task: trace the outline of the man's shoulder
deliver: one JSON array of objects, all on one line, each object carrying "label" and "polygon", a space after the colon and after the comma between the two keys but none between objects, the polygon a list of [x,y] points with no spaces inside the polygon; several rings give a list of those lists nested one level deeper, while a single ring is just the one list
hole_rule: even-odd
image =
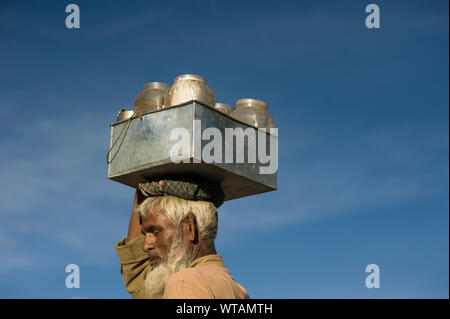
[{"label": "man's shoulder", "polygon": [[192,267],[188,267],[177,272],[172,275],[167,282],[166,291],[166,297],[171,298],[249,298],[247,292],[242,286],[235,282],[224,265],[219,263],[205,263],[201,264],[197,264]]},{"label": "man's shoulder", "polygon": [[201,279],[201,269],[198,268],[200,267],[189,267],[181,270],[175,273],[168,279],[168,283],[172,283],[180,281],[189,282],[198,282],[199,279]]},{"label": "man's shoulder", "polygon": [[173,274],[168,280],[166,285],[165,298],[201,298],[199,299],[207,298],[211,298],[214,296],[198,270],[194,268],[186,268],[182,270]]},{"label": "man's shoulder", "polygon": [[224,277],[229,278],[227,277],[231,277],[228,270],[221,260],[219,261],[214,260],[215,256],[206,256],[204,257],[212,259],[207,262],[195,264],[195,263],[189,267],[183,269],[178,272],[174,273],[168,280],[175,281],[179,281],[179,280],[200,282],[205,280],[209,281],[213,279],[218,279]]},{"label": "man's shoulder", "polygon": [[231,279],[231,277],[227,278],[229,275],[227,271],[221,267],[217,267],[216,265],[206,264],[200,264],[192,267],[188,267],[181,270],[171,275],[168,280],[167,283],[168,286],[181,286],[208,287],[212,284],[225,279]]}]

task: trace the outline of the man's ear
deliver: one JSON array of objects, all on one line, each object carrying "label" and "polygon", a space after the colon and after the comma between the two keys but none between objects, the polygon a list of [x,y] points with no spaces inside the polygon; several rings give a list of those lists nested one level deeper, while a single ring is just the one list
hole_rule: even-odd
[{"label": "man's ear", "polygon": [[184,221],[186,237],[192,242],[195,244],[198,243],[198,228],[196,219],[195,215],[191,212],[190,211],[186,217],[185,217]]}]

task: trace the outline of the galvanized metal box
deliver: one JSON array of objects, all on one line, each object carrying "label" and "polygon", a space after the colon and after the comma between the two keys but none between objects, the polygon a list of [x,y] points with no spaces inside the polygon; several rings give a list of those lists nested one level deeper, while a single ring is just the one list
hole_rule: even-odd
[{"label": "galvanized metal box", "polygon": [[[261,160],[259,154],[264,145],[266,154],[275,151],[270,149],[271,143],[277,147],[278,137],[250,126],[197,101],[191,101],[184,104],[147,113],[140,118],[135,118],[129,121],[124,121],[111,124],[111,139],[110,144],[112,148],[108,158],[108,178],[135,188],[142,182],[159,178],[169,175],[193,175],[205,178],[219,183],[225,194],[225,200],[229,200],[275,190],[277,186],[277,173],[262,174],[261,169],[270,165]],[[250,133],[243,141],[244,154],[240,154],[240,150],[237,138],[230,139],[230,131],[238,132],[241,130]],[[214,145],[221,147],[221,161],[205,160],[207,154],[213,154],[219,157],[216,152],[220,148],[211,146],[214,139]],[[174,151],[182,149],[180,145],[185,146],[184,151],[178,153],[184,160],[180,163],[174,163]],[[247,152],[249,148],[256,147],[256,160],[253,164],[252,156]],[[176,135],[181,132],[189,135],[189,142],[183,144],[181,135]],[[238,163],[236,156],[243,156],[243,163]],[[272,154],[272,158],[278,161],[278,154]],[[226,163],[230,158],[230,149],[233,161]]]}]

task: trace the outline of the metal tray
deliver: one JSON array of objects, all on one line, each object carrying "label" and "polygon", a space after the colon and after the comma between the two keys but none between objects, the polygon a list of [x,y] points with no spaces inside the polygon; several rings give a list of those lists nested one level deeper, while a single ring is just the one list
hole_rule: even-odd
[{"label": "metal tray", "polygon": [[[258,129],[237,120],[197,101],[192,101],[179,105],[143,114],[142,118],[135,118],[129,121],[122,121],[111,124],[111,146],[117,140],[108,157],[108,178],[132,187],[136,188],[138,183],[159,178],[170,175],[193,175],[208,179],[220,184],[225,194],[225,201],[275,190],[277,186],[277,173],[269,174],[260,174],[260,167],[268,166],[268,163],[262,164],[256,155],[256,163],[249,163],[246,150],[243,163],[236,163],[236,139],[232,139],[234,163],[225,163],[225,128],[238,128],[255,130],[254,138],[244,139],[244,149],[247,150],[249,143],[256,143],[256,152],[258,152]],[[217,128],[222,134],[222,163],[208,163],[201,159],[203,147],[211,141],[201,139],[204,130],[212,127]],[[170,134],[174,128],[184,128],[190,133],[190,146],[187,153],[182,153],[184,160],[190,160],[190,163],[174,163],[170,156],[171,150],[179,140],[170,140]],[[271,138],[273,143],[277,142],[278,137],[264,132],[266,140],[266,152],[268,152]],[[195,120],[201,120],[201,128],[198,124]]]}]

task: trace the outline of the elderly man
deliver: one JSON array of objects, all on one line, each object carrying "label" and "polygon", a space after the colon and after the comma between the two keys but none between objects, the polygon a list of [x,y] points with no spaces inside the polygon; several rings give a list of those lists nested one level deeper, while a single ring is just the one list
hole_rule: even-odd
[{"label": "elderly man", "polygon": [[127,238],[117,243],[116,248],[121,266],[121,271],[126,288],[134,298],[158,298],[173,299],[196,298],[200,299],[221,298],[249,298],[247,291],[233,279],[223,262],[221,256],[216,253],[214,242],[217,232],[218,220],[216,208],[223,203],[223,193],[207,184],[188,182],[168,179],[149,183],[141,183],[135,195]]}]

